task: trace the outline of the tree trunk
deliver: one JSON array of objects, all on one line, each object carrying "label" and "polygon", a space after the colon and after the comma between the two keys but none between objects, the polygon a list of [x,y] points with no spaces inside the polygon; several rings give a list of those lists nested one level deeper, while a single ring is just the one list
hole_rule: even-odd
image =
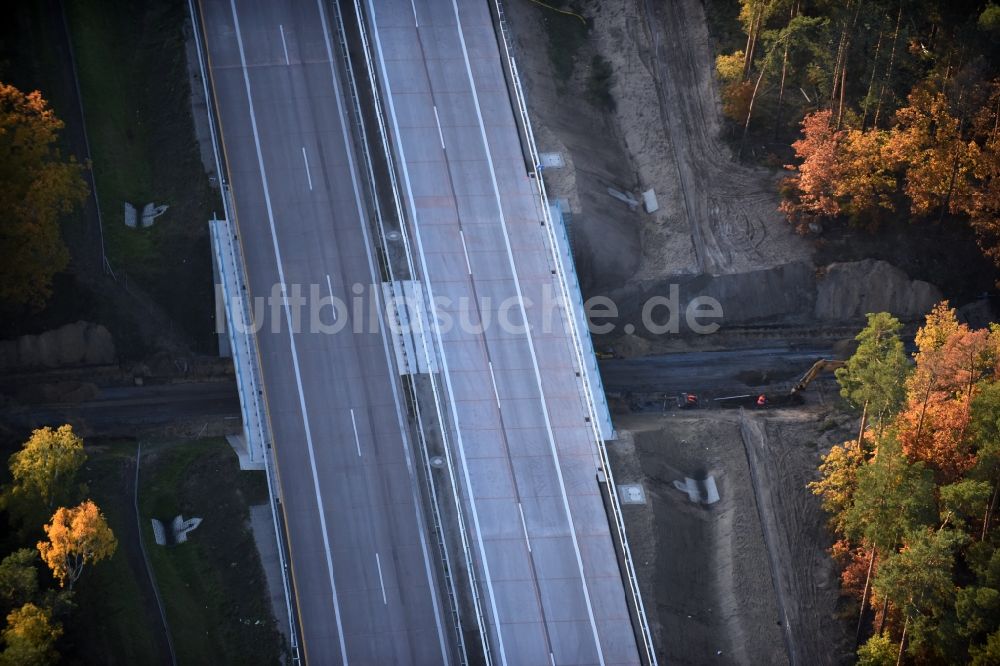
[{"label": "tree trunk", "polygon": [[903,5],[902,0],[900,0],[898,13],[893,36],[890,58],[887,66],[886,73],[881,86],[879,96],[873,121],[873,128],[877,128],[886,86],[890,78],[893,66],[901,20]]},{"label": "tree trunk", "polygon": [[778,132],[780,127],[781,115],[787,67],[788,55],[788,45],[786,41],[783,55],[777,107],[775,115],[774,132],[774,138],[777,139]]},{"label": "tree trunk", "polygon": [[867,399],[864,404],[860,424],[858,439],[859,450],[863,453],[864,451],[864,438],[867,422],[869,401]]},{"label": "tree trunk", "polygon": [[748,46],[745,56],[744,69],[744,73],[743,77],[744,81],[749,80],[753,62],[753,57],[759,34],[760,24],[762,20],[763,10],[761,9],[753,14],[751,18],[751,28],[748,37]]},{"label": "tree trunk", "polygon": [[743,82],[747,79],[750,55],[751,46],[753,34],[753,30],[755,15],[752,14],[749,28],[747,34],[747,40],[744,52],[744,57],[742,78]]},{"label": "tree trunk", "polygon": [[883,631],[885,626],[888,609],[889,600],[886,597],[883,601],[879,623],[879,626],[876,633],[881,635]]},{"label": "tree trunk", "polygon": [[908,615],[905,621],[896,660],[896,666],[900,666],[902,658],[908,628],[909,618]]},{"label": "tree trunk", "polygon": [[766,68],[767,61],[765,59],[753,90],[748,109],[738,154],[738,158],[741,158],[744,149],[753,108]]},{"label": "tree trunk", "polygon": [[879,54],[884,31],[880,30],[875,51],[870,79],[865,98],[861,123],[861,130],[864,131],[866,124],[877,68]]},{"label": "tree trunk", "polygon": [[846,81],[846,75],[847,69],[846,64],[842,69],[842,75],[840,89],[840,95],[838,113],[836,128],[837,130],[841,130],[844,104],[844,93]]},{"label": "tree trunk", "polygon": [[860,639],[866,607],[869,587],[872,572],[875,559],[876,550],[873,544],[871,550],[870,559],[864,587],[856,633],[855,649],[860,645]]},{"label": "tree trunk", "polygon": [[913,441],[918,441],[922,433],[922,427],[924,422],[927,406],[929,401],[929,397],[934,379],[933,374],[928,381],[927,388],[923,402],[915,436]]},{"label": "tree trunk", "polygon": [[991,515],[996,505],[998,494],[1000,490],[996,481],[994,481],[993,490],[990,501],[985,512],[983,522],[983,526],[981,538],[984,541],[988,532],[988,528],[991,521]]},{"label": "tree trunk", "polygon": [[[949,186],[943,201],[939,218],[939,223],[942,222],[945,215],[950,206],[950,202],[953,194],[959,166],[961,152],[963,148],[962,135],[962,129],[964,125],[965,118],[964,113],[959,123],[959,135],[956,141],[955,150],[950,178],[949,182]],[[961,101],[964,97],[964,90],[960,93],[958,104],[961,105]]]}]

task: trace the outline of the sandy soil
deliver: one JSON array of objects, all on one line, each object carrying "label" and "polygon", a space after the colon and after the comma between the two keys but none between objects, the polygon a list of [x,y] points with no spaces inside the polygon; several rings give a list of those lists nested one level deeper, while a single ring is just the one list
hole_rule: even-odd
[{"label": "sandy soil", "polygon": [[[665,663],[695,664],[716,663],[757,665],[787,663],[780,633],[778,613],[762,535],[750,487],[749,473],[737,423],[684,417],[637,416],[617,421],[622,441],[612,446],[616,483],[642,482],[647,496],[647,506],[625,506],[631,541],[653,543],[651,558],[642,574],[648,610],[656,630],[660,659]],[[715,475],[721,499],[712,506],[694,505],[672,482],[685,477],[703,478],[705,474]],[[652,533],[644,533],[644,524],[633,527],[632,514],[651,512]]]},{"label": "sandy soil", "polygon": [[[546,11],[523,0],[515,0],[510,13],[541,150],[561,152],[568,166],[545,174],[553,195],[570,201],[576,231],[575,248],[585,286],[613,290],[627,283],[659,280],[673,275],[738,273],[809,259],[811,251],[806,241],[795,235],[777,211],[776,172],[737,165],[728,147],[719,140],[720,107],[703,11],[697,0],[678,0],[666,3],[647,0],[607,0],[587,5],[586,15],[594,21],[588,43],[579,51],[574,79],[564,84],[555,80],[547,52]],[[589,59],[595,53],[609,60],[614,74],[611,92],[618,106],[614,114],[603,114],[584,100]],[[638,195],[649,187],[655,190],[660,207],[656,213],[634,212],[607,194],[608,186]]]},{"label": "sandy soil", "polygon": [[[661,659],[667,663],[801,664],[838,664],[850,655],[843,625],[834,618],[839,598],[835,572],[825,550],[830,544],[818,503],[805,486],[813,477],[819,455],[841,436],[843,419],[830,421],[827,411],[814,409],[747,415],[749,434],[737,412],[643,414],[617,417],[621,440],[611,447],[617,483],[641,482],[647,495],[647,505],[625,506],[628,531],[639,560],[640,576]],[[709,474],[715,476],[721,500],[710,506],[694,504],[672,482],[683,477],[701,478]],[[821,422],[828,430],[819,435]]]},{"label": "sandy soil", "polygon": [[730,151],[720,140],[721,109],[703,7],[699,0],[673,0],[669,2],[641,1],[641,14],[649,43],[645,45],[657,85],[661,126],[670,140],[676,176],[680,186],[687,222],[696,246],[699,272],[714,274],[740,272],[808,259],[811,251],[806,242],[794,234],[778,212],[774,172],[736,164]]},{"label": "sandy soil", "polygon": [[796,663],[805,664],[853,663],[853,636],[848,636],[848,628],[837,615],[840,600],[837,570],[826,551],[832,540],[825,526],[826,516],[822,511],[818,500],[805,486],[814,479],[820,458],[833,445],[851,437],[857,425],[855,418],[824,410],[779,410],[765,418],[755,418],[755,437],[748,438],[747,444],[757,461],[757,500],[772,534],[771,553],[776,564],[776,585],[783,604]]}]

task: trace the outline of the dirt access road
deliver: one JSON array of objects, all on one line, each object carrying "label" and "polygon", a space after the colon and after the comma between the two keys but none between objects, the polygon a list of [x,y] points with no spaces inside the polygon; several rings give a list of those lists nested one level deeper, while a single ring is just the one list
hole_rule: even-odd
[{"label": "dirt access road", "polygon": [[698,272],[716,275],[751,270],[808,258],[806,245],[790,236],[787,225],[776,210],[775,179],[772,172],[734,163],[730,149],[720,142],[720,113],[706,23],[701,3],[694,0],[673,0],[669,1],[641,0],[645,27],[651,39],[652,69],[659,101],[659,114],[672,151],[685,215],[695,246]]}]

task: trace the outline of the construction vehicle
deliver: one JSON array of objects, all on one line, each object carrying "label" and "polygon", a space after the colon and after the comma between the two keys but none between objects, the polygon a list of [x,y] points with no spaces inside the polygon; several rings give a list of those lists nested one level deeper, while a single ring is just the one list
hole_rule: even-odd
[{"label": "construction vehicle", "polygon": [[682,409],[694,409],[699,407],[699,399],[697,395],[692,393],[682,393],[676,397],[677,408]]},{"label": "construction vehicle", "polygon": [[795,395],[806,389],[817,376],[824,372],[832,372],[847,365],[845,361],[829,359],[818,359],[795,385],[791,391],[791,395]]}]

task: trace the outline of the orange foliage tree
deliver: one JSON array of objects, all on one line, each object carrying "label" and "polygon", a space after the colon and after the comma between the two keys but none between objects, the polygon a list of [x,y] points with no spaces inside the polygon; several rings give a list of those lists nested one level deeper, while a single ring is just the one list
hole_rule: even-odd
[{"label": "orange foliage tree", "polygon": [[58,223],[59,217],[71,211],[86,198],[88,191],[81,175],[82,168],[74,159],[63,160],[57,147],[58,132],[64,127],[38,91],[26,94],[12,86],[0,83],[0,210],[4,211],[0,219],[0,301],[15,306],[41,306],[49,296],[54,275],[66,267],[70,256],[61,238]]},{"label": "orange foliage tree", "polygon": [[969,429],[972,405],[981,381],[995,377],[997,340],[995,334],[985,330],[972,330],[965,324],[958,322],[954,311],[943,301],[935,307],[916,336],[918,352],[915,356],[916,369],[907,381],[907,405],[897,417],[895,427],[904,452],[909,459],[922,461],[935,471],[939,481],[945,483],[958,479],[971,469],[976,462]]},{"label": "orange foliage tree", "polygon": [[113,555],[117,546],[117,541],[100,510],[94,502],[88,500],[73,508],[60,507],[53,515],[50,523],[43,527],[49,541],[39,541],[37,546],[42,558],[48,565],[62,586],[68,585],[70,590],[79,578],[86,564],[100,561]]}]

